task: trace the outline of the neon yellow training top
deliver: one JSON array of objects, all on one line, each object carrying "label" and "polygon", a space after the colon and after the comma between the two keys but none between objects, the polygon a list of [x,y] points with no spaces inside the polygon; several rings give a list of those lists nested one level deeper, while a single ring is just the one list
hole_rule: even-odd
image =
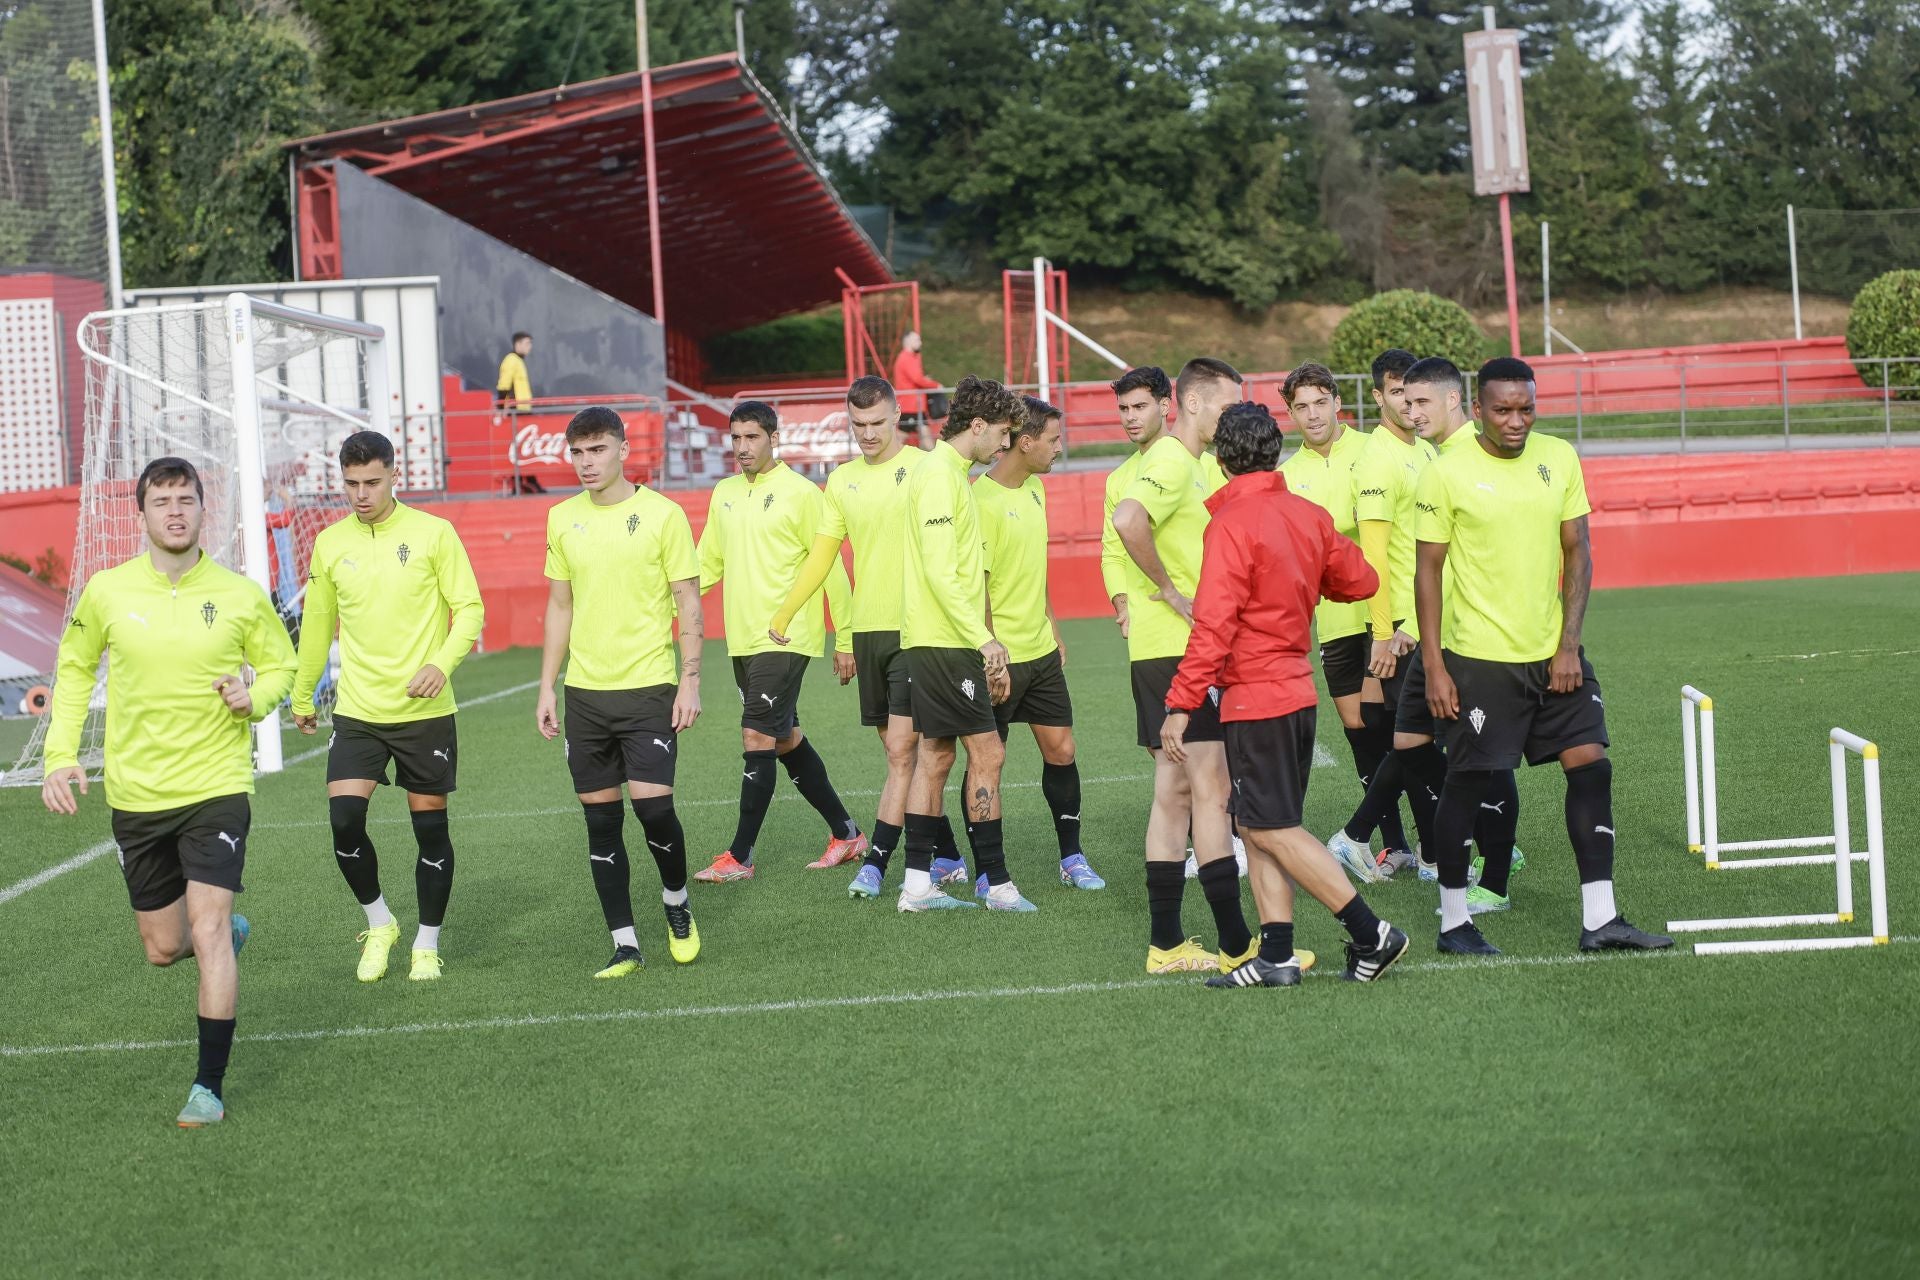
[{"label": "neon yellow training top", "polygon": [[967,478],[971,463],[943,439],[908,480],[906,603],[901,642],[903,648],[979,648],[992,638],[985,624],[986,594],[985,557],[974,494]]},{"label": "neon yellow training top", "polygon": [[1481,447],[1450,449],[1421,477],[1417,534],[1419,541],[1447,544],[1447,573],[1443,597],[1443,645],[1449,651],[1480,660],[1521,663],[1550,659],[1559,647],[1562,623],[1561,576],[1561,524],[1590,512],[1580,461],[1571,444],[1536,430],[1518,459],[1498,459]]},{"label": "neon yellow training top", "polygon": [[[47,772],[74,766],[102,652],[108,654],[105,781],[109,806],[128,813],[164,811],[254,790],[250,721],[262,720],[285,697],[296,671],[293,647],[265,592],[255,583],[203,554],[176,584],[155,568],[147,554],[94,574],[84,588],[60,644],[44,758]],[[233,715],[213,685],[219,676],[241,674],[243,665],[254,667],[251,718]]]},{"label": "neon yellow training top", "polygon": [[[785,464],[777,461],[769,471],[757,476],[737,474],[724,478],[714,487],[698,549],[701,591],[705,592],[724,580],[724,620],[729,656],[742,657],[764,652],[790,652],[818,658],[824,653],[826,626],[816,597],[797,614],[788,632],[790,645],[782,648],[767,633],[808,553],[825,503],[820,488]],[[851,651],[850,587],[844,567],[836,556],[824,589],[836,630],[836,649]]]},{"label": "neon yellow training top", "polygon": [[821,517],[815,534],[852,543],[854,566],[850,625],[845,629],[855,633],[900,631],[904,609],[907,479],[930,455],[909,444],[886,462],[876,466],[859,457],[835,468],[826,482]]},{"label": "neon yellow training top", "polygon": [[994,636],[1009,650],[1009,662],[1030,662],[1053,652],[1057,646],[1048,610],[1048,521],[1045,488],[1039,476],[1028,476],[1020,487],[1010,489],[985,473],[972,484],[981,529]]},{"label": "neon yellow training top", "polygon": [[[1368,435],[1343,426],[1324,457],[1304,445],[1279,466],[1290,491],[1328,510],[1337,533],[1357,543],[1358,529],[1355,502],[1356,492],[1355,467],[1368,446]],[[1322,599],[1315,608],[1315,632],[1320,643],[1364,633],[1367,629],[1367,602],[1346,603]]]},{"label": "neon yellow training top", "polygon": [[[1152,522],[1152,541],[1174,586],[1190,598],[1196,588],[1201,564],[1204,532],[1211,519],[1203,503],[1219,486],[1213,479],[1225,480],[1216,463],[1209,469],[1170,433],[1155,441],[1141,456],[1131,479],[1112,501],[1106,514],[1106,524],[1111,530],[1113,509],[1128,497],[1140,502]],[[1150,598],[1159,590],[1122,548],[1125,593],[1129,599],[1129,657],[1132,661],[1184,655],[1190,629],[1188,623],[1166,603]]]},{"label": "neon yellow training top", "polygon": [[699,578],[699,564],[688,518],[678,503],[644,487],[621,503],[601,506],[585,491],[554,506],[548,516],[545,577],[570,583],[573,603],[565,685],[585,690],[634,690],[678,683],[673,631],[675,608],[671,583]]},{"label": "neon yellow training top", "polygon": [[1386,583],[1391,617],[1410,637],[1418,638],[1414,593],[1414,577],[1417,561],[1413,524],[1415,492],[1421,473],[1436,455],[1431,444],[1418,436],[1405,444],[1388,428],[1380,425],[1367,436],[1367,447],[1355,464],[1356,520],[1388,522],[1391,526],[1388,547]]},{"label": "neon yellow training top", "polygon": [[[450,715],[456,711],[452,676],[477,641],[484,624],[484,607],[471,563],[454,527],[444,519],[397,502],[387,519],[371,526],[351,514],[322,531],[315,540],[302,620],[299,665],[291,706],[297,714],[313,714],[313,692],[325,665],[338,622],[341,668],[336,714],[376,724],[406,723]],[[436,666],[448,679],[437,696],[423,699],[406,696],[408,683],[426,665]]]}]

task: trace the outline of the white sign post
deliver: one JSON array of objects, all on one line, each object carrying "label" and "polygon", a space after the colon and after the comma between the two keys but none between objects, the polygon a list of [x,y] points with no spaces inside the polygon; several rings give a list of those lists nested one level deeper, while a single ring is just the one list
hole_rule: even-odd
[{"label": "white sign post", "polygon": [[1520,355],[1519,319],[1509,194],[1530,190],[1521,78],[1518,30],[1492,28],[1492,8],[1487,9],[1487,30],[1468,33],[1464,39],[1469,115],[1475,194],[1499,196],[1511,354]]}]

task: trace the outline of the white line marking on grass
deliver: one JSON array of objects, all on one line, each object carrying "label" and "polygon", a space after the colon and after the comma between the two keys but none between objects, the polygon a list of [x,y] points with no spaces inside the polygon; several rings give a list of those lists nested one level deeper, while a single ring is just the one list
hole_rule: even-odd
[{"label": "white line marking on grass", "polygon": [[[458,706],[462,709],[496,701],[536,688],[539,682],[535,680],[526,682],[476,697],[458,700]],[[330,744],[324,744],[301,752],[283,761],[283,768],[289,768],[326,754]]]},{"label": "white line marking on grass", "polygon": [[[577,814],[581,806],[576,805],[514,810],[469,812],[453,810],[461,820],[484,820]],[[1152,780],[1151,774],[1082,778],[1082,786],[1126,784]],[[295,822],[255,823],[252,830],[287,830],[329,826],[327,819]],[[677,800],[676,809],[739,806],[738,796],[718,799],[694,800]],[[840,791],[841,798],[874,798],[881,794],[878,789]],[[1040,781],[1024,780],[1004,784],[1002,790],[1038,788]],[[404,814],[369,818],[370,823],[380,822],[397,823],[411,821]],[[803,799],[796,792],[783,790],[773,798],[777,803]]]},{"label": "white line marking on grass", "polygon": [[1755,655],[1752,660],[1772,662],[1781,661],[1807,661],[1830,657],[1899,656],[1910,656],[1920,653],[1920,649],[1897,650],[1884,648],[1861,648],[1856,649],[1790,654]]},{"label": "white line marking on grass", "polygon": [[0,890],[0,903],[4,903],[71,871],[81,868],[115,850],[115,841],[109,840],[90,847],[70,858]]},{"label": "white line marking on grass", "polygon": [[1312,768],[1324,768],[1337,766],[1338,761],[1325,746],[1316,741],[1314,745],[1311,763]]},{"label": "white line marking on grass", "polygon": [[[237,1036],[243,1043],[283,1043],[676,1019],[692,1019],[912,1005],[964,1000],[996,1000],[1133,991],[1158,987],[1191,989],[1200,983],[1172,977],[1151,977],[1127,980],[962,990],[905,992],[863,996],[819,997],[735,1004],[527,1015],[404,1024],[277,1031]],[[1604,963],[1610,958],[1621,964],[1634,961],[1594,954],[1579,953],[1544,956],[1509,956],[1488,960],[1433,961],[1397,968],[1397,973],[1459,973]],[[33,1058],[193,1047],[195,1039],[116,1041],[59,1045],[0,1045],[0,1058]],[[1688,955],[1692,952],[1680,949],[1640,957],[1642,961]],[[1894,936],[1894,944],[1920,943],[1920,936]],[[1336,969],[1315,967],[1313,977],[1337,975]]]}]

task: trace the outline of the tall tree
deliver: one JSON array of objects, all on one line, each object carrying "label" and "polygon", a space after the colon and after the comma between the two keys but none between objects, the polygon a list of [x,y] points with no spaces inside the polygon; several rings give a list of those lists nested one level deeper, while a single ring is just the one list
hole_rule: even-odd
[{"label": "tall tree", "polygon": [[[1354,106],[1354,132],[1386,168],[1402,167],[1421,173],[1461,171],[1469,162],[1462,41],[1465,34],[1482,26],[1482,4],[1471,0],[1324,0],[1286,6],[1286,26],[1306,59],[1340,86]],[[1611,28],[1617,15],[1613,0],[1506,0],[1496,6],[1499,25],[1523,31],[1522,56],[1529,65],[1545,62],[1563,37],[1596,44]]]}]

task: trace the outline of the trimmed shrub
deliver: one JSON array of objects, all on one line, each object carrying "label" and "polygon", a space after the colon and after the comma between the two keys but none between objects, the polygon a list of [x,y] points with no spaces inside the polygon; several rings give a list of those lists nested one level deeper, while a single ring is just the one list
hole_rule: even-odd
[{"label": "trimmed shrub", "polygon": [[1846,331],[1847,347],[1865,384],[1878,390],[1891,381],[1896,398],[1920,400],[1920,364],[1882,365],[1871,361],[1920,358],[1920,270],[1890,271],[1863,285],[1852,303]]},{"label": "trimmed shrub", "polygon": [[724,379],[810,374],[838,374],[845,366],[844,333],[840,307],[835,306],[821,311],[791,316],[706,340],[705,351],[711,376]]},{"label": "trimmed shrub", "polygon": [[1485,359],[1491,345],[1466,309],[1451,300],[1431,293],[1402,289],[1377,294],[1355,305],[1333,330],[1329,365],[1338,374],[1366,373],[1379,352],[1395,347],[1407,350],[1420,357],[1439,356],[1451,361],[1469,373]]}]

